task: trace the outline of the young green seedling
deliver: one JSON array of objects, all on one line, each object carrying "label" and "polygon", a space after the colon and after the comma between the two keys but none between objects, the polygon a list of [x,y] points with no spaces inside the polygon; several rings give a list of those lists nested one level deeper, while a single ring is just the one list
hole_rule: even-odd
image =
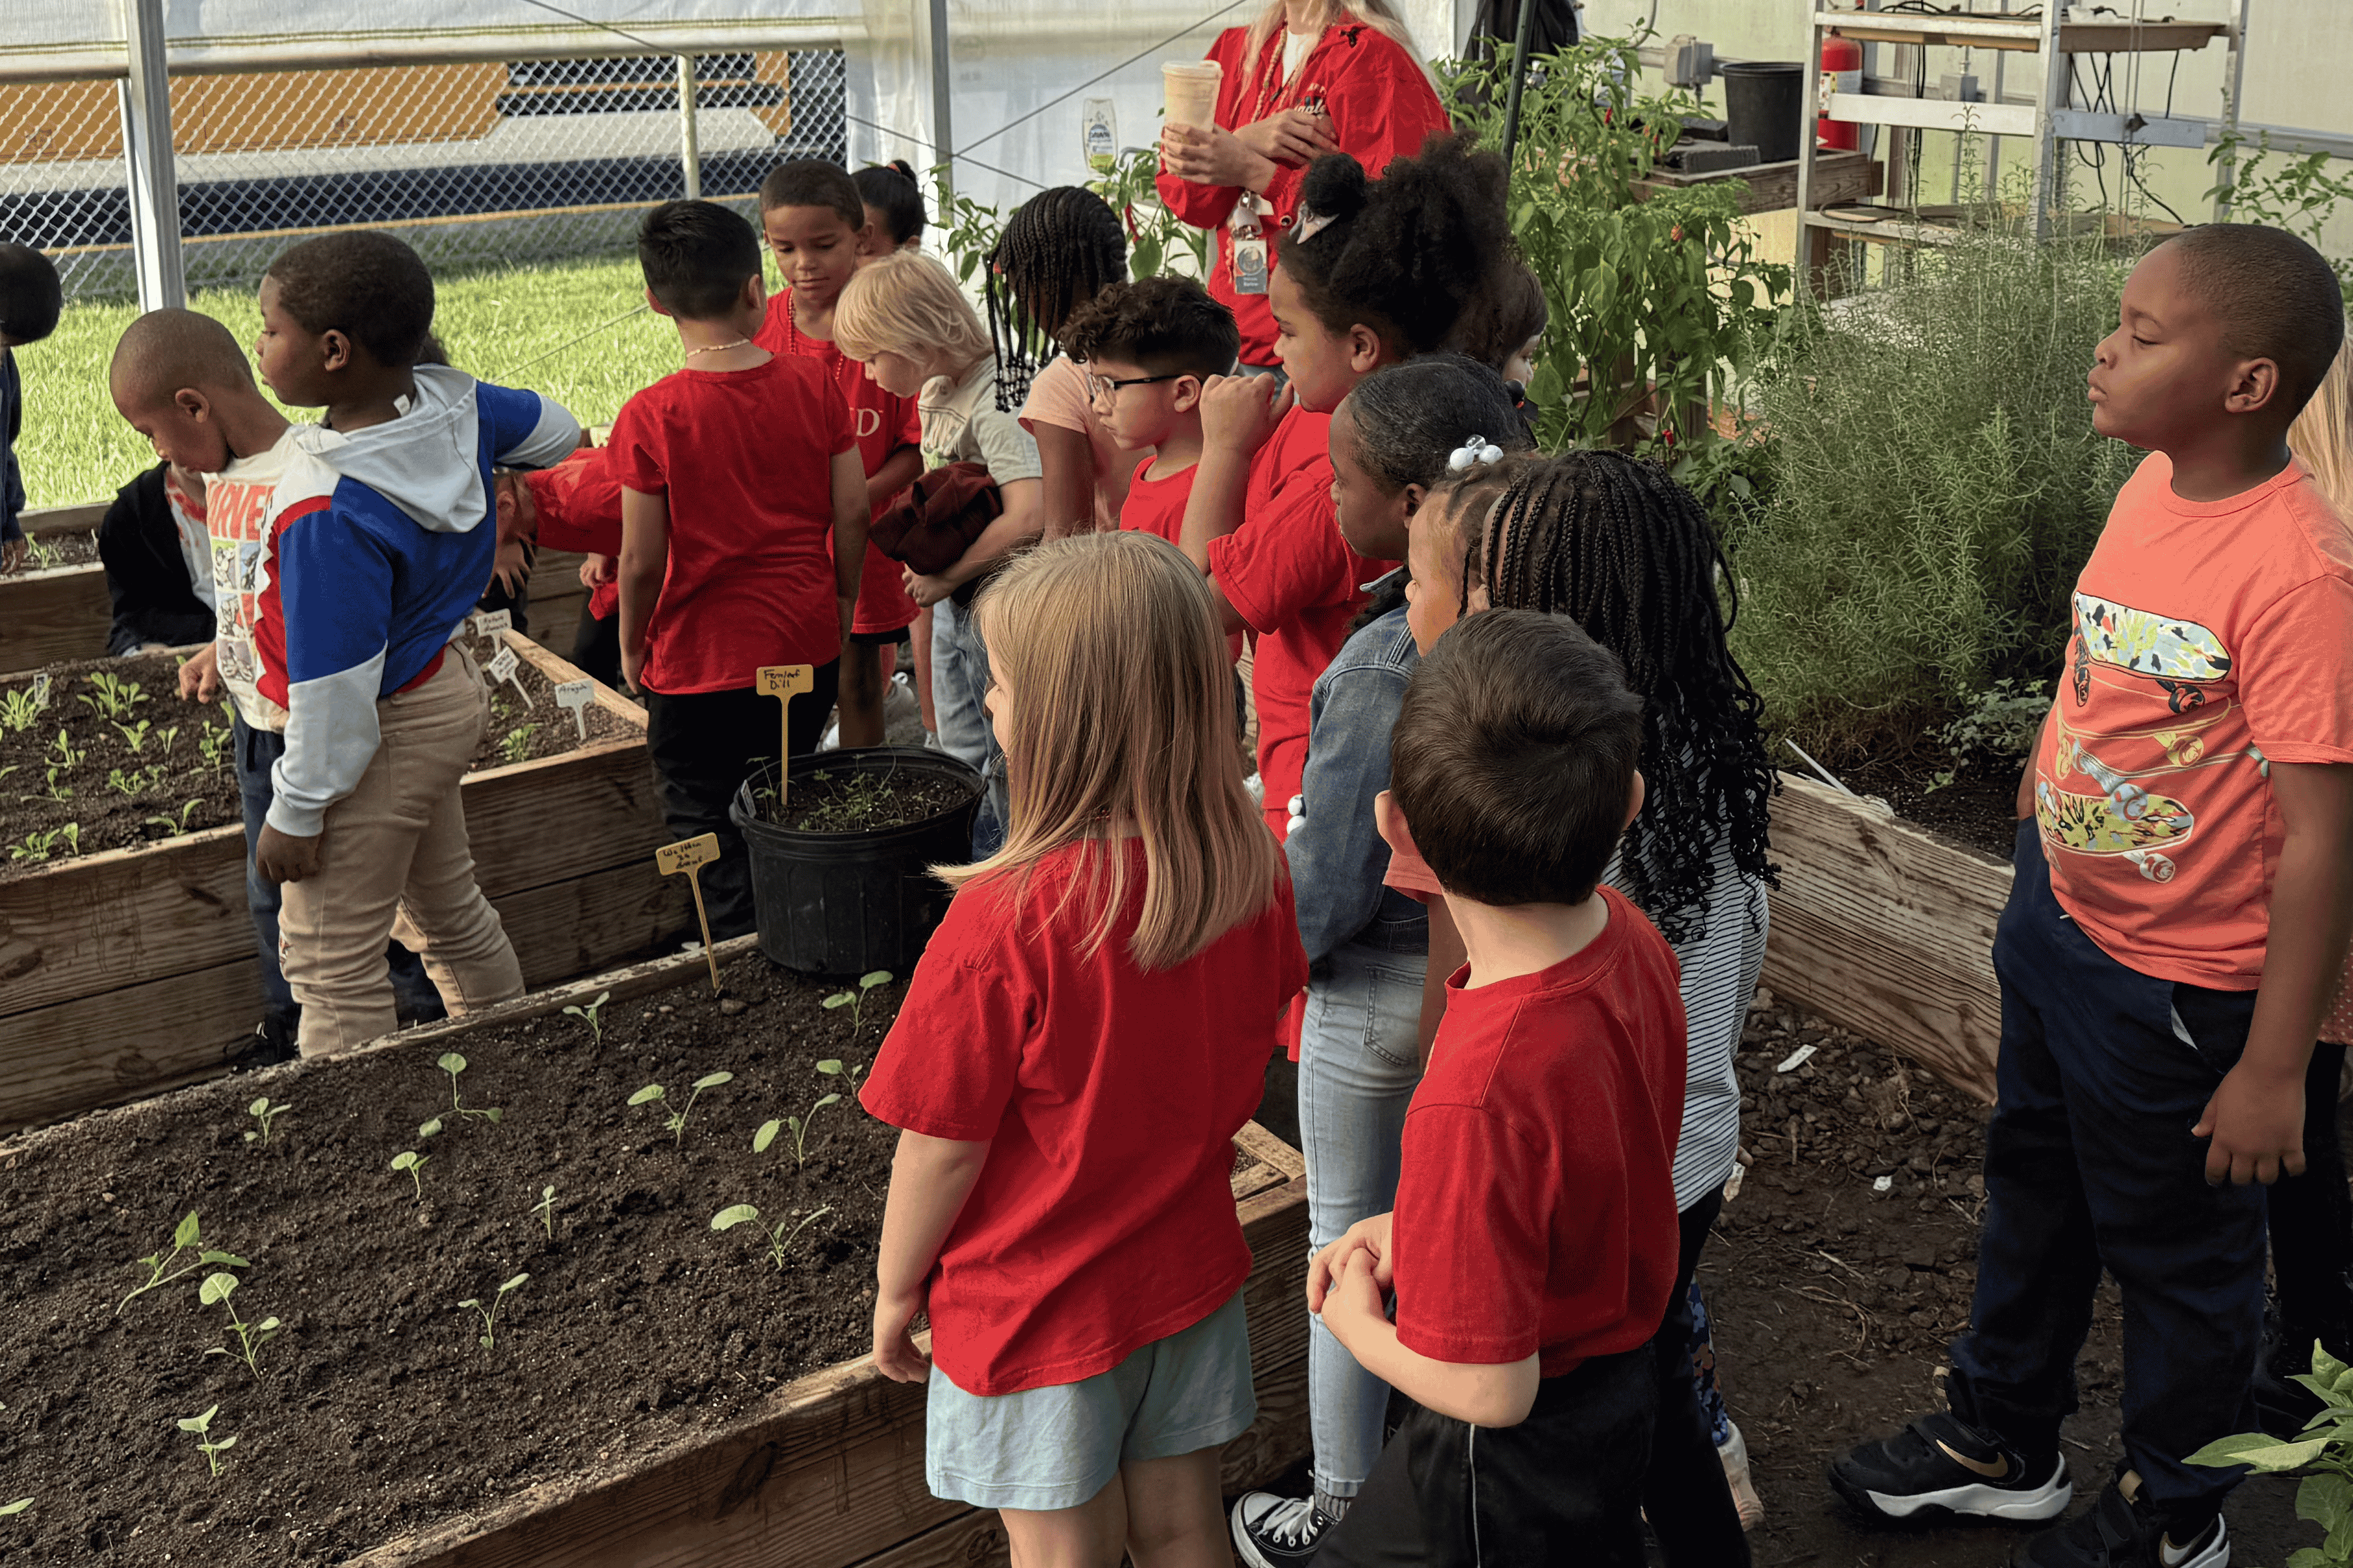
[{"label": "young green seedling", "polygon": [[69,731],[61,728],[58,733],[57,741],[51,751],[55,757],[57,769],[69,769],[79,764],[87,755],[87,749],[77,749],[72,745]]},{"label": "young green seedling", "polygon": [[200,799],[191,799],[185,803],[176,818],[164,815],[152,816],[144,819],[144,824],[161,826],[168,837],[182,837],[192,831],[188,817],[205,803]]},{"label": "young green seedling", "polygon": [[555,1200],[555,1188],[552,1185],[543,1185],[540,1202],[533,1206],[533,1211],[541,1216],[548,1239],[553,1240],[553,1212]]},{"label": "young green seedling", "polygon": [[480,1299],[469,1299],[458,1304],[460,1310],[472,1309],[483,1319],[484,1329],[479,1342],[486,1351],[495,1350],[495,1319],[506,1297],[524,1284],[530,1277],[527,1272],[515,1276],[499,1286],[489,1305],[485,1307]]},{"label": "young green seedling", "polygon": [[532,740],[538,726],[534,724],[524,724],[508,732],[500,742],[502,756],[512,764],[530,760]]},{"label": "young green seedling", "polygon": [[[198,1215],[193,1211],[176,1226],[171,1247],[136,1260],[151,1268],[150,1279],[126,1296],[117,1309],[118,1315],[137,1297],[207,1267],[244,1268],[251,1266],[244,1259],[227,1252],[202,1248]],[[182,1251],[196,1250],[196,1260],[175,1269],[172,1267]]]},{"label": "young green seedling", "polygon": [[396,1155],[391,1162],[391,1169],[409,1173],[415,1184],[418,1202],[422,1201],[421,1167],[429,1162],[429,1156],[420,1155],[410,1150]]},{"label": "young green seedling", "polygon": [[227,727],[208,725],[198,733],[197,743],[201,759],[216,773],[226,767],[229,761],[227,748],[233,732]]},{"label": "young green seedling", "polygon": [[177,1419],[178,1429],[196,1435],[198,1451],[205,1455],[212,1476],[216,1479],[221,1470],[216,1455],[235,1446],[237,1439],[234,1433],[216,1440],[208,1440],[208,1429],[219,1407],[215,1405],[197,1416]]},{"label": "young green seedling", "polygon": [[456,1052],[448,1052],[439,1057],[438,1064],[449,1077],[454,1109],[460,1116],[485,1119],[495,1124],[501,1121],[503,1110],[495,1107],[477,1109],[464,1107],[459,1091],[459,1077],[468,1068],[467,1058]]},{"label": "young green seedling", "polygon": [[68,853],[71,855],[79,855],[79,822],[69,822],[58,828],[57,833],[66,845]]},{"label": "young green seedling", "polygon": [[247,1130],[244,1134],[244,1140],[248,1142],[267,1143],[269,1140],[274,1122],[280,1116],[292,1109],[290,1103],[274,1103],[265,1095],[255,1100],[248,1107],[248,1114],[259,1122],[259,1130]]},{"label": "young green seedling", "polygon": [[24,1498],[0,1505],[0,1518],[5,1518],[23,1513],[32,1506],[35,1500],[31,1498]]},{"label": "young green seedling", "polygon": [[862,1003],[865,994],[876,987],[890,983],[894,977],[890,972],[877,971],[868,973],[860,977],[854,991],[846,989],[823,999],[823,1006],[829,1010],[849,1005],[853,1011],[852,1030],[854,1038],[862,1023]]},{"label": "young green seedling", "polygon": [[150,700],[139,683],[123,680],[107,672],[100,671],[90,674],[87,679],[95,689],[94,694],[82,694],[78,700],[110,721],[118,721],[129,714],[136,704]]},{"label": "young green seedling", "polygon": [[[813,1103],[806,1116],[789,1116],[781,1121],[772,1120],[763,1124],[756,1133],[753,1144],[755,1152],[765,1152],[775,1141],[780,1130],[788,1128],[792,1133],[797,1165],[805,1163],[807,1136],[817,1112],[841,1100],[842,1095],[828,1091]],[[845,1075],[844,1064],[839,1059],[826,1059],[816,1064],[816,1070],[824,1075],[838,1077]]]},{"label": "young green seedling", "polygon": [[142,720],[133,724],[127,724],[119,721],[112,721],[132,755],[142,755],[144,744],[153,728],[152,721]]},{"label": "young green seedling", "polygon": [[282,1327],[275,1315],[251,1325],[240,1319],[230,1299],[240,1285],[235,1275],[223,1271],[209,1275],[200,1286],[200,1303],[205,1306],[220,1305],[227,1311],[230,1328],[240,1342],[235,1352],[224,1346],[209,1349],[206,1354],[238,1355],[258,1378],[258,1350]]},{"label": "young green seedling", "polygon": [[[828,1205],[816,1210],[786,1231],[793,1217],[790,1213],[772,1229],[762,1227],[762,1233],[768,1242],[776,1268],[780,1271],[785,1268],[791,1245],[804,1229],[831,1210]],[[715,1231],[724,1232],[746,1222],[758,1223],[761,1215],[755,1206],[744,1203],[725,1208],[713,1216],[710,1226]]]},{"label": "young green seedling", "polygon": [[0,725],[14,732],[21,732],[30,728],[41,710],[41,704],[28,689],[18,688],[10,690],[0,698]]},{"label": "young green seedling", "polygon": [[45,832],[36,830],[28,833],[23,843],[10,847],[10,859],[16,861],[46,861],[54,850],[58,836],[55,830]]},{"label": "young green seedling", "polygon": [[[682,1145],[682,1133],[695,1100],[703,1090],[718,1087],[732,1081],[733,1074],[728,1070],[705,1075],[694,1082],[689,1100],[683,1109],[667,1114],[667,1129],[672,1132],[675,1143]],[[628,1103],[630,1107],[667,1100],[666,1089],[658,1083],[646,1086],[629,1097]]]},{"label": "young green seedling", "polygon": [[576,1005],[565,1007],[562,1014],[581,1018],[592,1029],[592,1043],[601,1045],[601,1009],[610,998],[611,993],[606,990],[584,1007]]}]

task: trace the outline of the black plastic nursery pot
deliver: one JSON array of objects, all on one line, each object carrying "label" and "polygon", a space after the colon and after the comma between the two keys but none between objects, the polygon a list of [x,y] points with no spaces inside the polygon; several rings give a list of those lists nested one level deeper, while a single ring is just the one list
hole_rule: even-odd
[{"label": "black plastic nursery pot", "polygon": [[963,787],[959,805],[918,821],[879,829],[824,832],[786,828],[760,818],[754,797],[775,788],[775,764],[765,764],[741,786],[729,816],[745,841],[763,955],[786,969],[812,975],[856,976],[878,970],[907,974],[944,914],[951,893],[928,869],[931,865],[969,860],[973,824],[985,785],[978,773],[955,757],[920,747],[885,746],[798,756],[789,763],[787,795],[818,773],[895,775],[949,781]]},{"label": "black plastic nursery pot", "polygon": [[1729,141],[1757,145],[1760,163],[1787,162],[1798,157],[1807,85],[1807,68],[1800,62],[1753,61],[1723,66]]}]

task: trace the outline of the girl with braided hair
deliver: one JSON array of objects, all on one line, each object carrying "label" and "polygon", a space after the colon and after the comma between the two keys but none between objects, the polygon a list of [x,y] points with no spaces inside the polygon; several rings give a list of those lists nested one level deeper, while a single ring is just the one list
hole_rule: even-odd
[{"label": "girl with braided hair", "polygon": [[1060,348],[1060,337],[1072,313],[1109,286],[1127,280],[1127,240],[1119,218],[1101,196],[1080,186],[1062,186],[1043,191],[1015,210],[990,257],[985,286],[990,331],[1000,367],[999,408],[1018,409],[1021,425],[1036,438],[1043,468],[1045,538],[1052,539],[1077,532],[1116,531],[1122,504],[1140,454],[1122,449],[1093,407],[1087,375]]},{"label": "girl with braided hair", "polygon": [[[1662,1401],[1643,1500],[1672,1566],[1739,1564],[1750,1561],[1741,1530],[1760,1515],[1736,1426],[1716,1440],[1694,1384],[1694,1268],[1736,1161],[1740,1091],[1732,1061],[1762,964],[1767,931],[1768,802],[1774,785],[1758,721],[1761,701],[1726,645],[1736,603],[1710,519],[1694,496],[1659,467],[1609,451],[1573,451],[1547,460],[1474,466],[1418,511],[1412,528],[1409,621],[1424,651],[1461,615],[1497,606],[1568,615],[1620,658],[1645,710],[1642,770],[1650,794],[1605,877],[1641,908],[1677,950],[1687,1029],[1686,1098],[1673,1173],[1682,1237],[1678,1276],[1658,1338]],[[1430,974],[1441,976],[1461,948],[1441,900],[1431,904]],[[1429,868],[1403,853],[1393,859],[1388,884],[1436,896]]]}]

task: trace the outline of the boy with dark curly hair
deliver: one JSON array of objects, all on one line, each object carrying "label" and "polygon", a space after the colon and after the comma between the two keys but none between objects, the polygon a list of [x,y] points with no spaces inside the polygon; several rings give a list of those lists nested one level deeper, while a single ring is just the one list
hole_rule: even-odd
[{"label": "boy with dark curly hair", "polygon": [[1094,410],[1121,448],[1152,452],[1134,469],[1119,518],[1121,529],[1149,531],[1179,544],[1186,506],[1202,448],[1201,392],[1208,379],[1232,372],[1240,335],[1231,311],[1191,279],[1165,276],[1113,284],[1072,311],[1062,330],[1062,344],[1071,359],[1082,364]]}]

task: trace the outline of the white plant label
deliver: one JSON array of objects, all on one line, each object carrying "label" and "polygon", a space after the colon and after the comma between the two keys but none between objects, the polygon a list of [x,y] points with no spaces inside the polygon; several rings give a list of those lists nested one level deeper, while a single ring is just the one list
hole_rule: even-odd
[{"label": "white plant label", "polygon": [[37,707],[44,709],[49,706],[51,691],[51,677],[45,672],[35,676],[31,683],[31,697]]},{"label": "white plant label", "polygon": [[1811,1044],[1807,1044],[1799,1047],[1780,1062],[1775,1069],[1778,1074],[1786,1074],[1799,1068],[1817,1053],[1818,1046]]},{"label": "white plant label", "polygon": [[511,683],[522,698],[527,709],[535,707],[534,700],[516,677],[520,660],[511,647],[501,646],[488,662],[486,668],[493,679]]},{"label": "white plant label", "polygon": [[476,612],[471,617],[474,629],[478,636],[489,637],[512,629],[512,612],[505,610]]},{"label": "white plant label", "polygon": [[575,721],[575,727],[579,740],[586,741],[585,709],[593,704],[595,694],[595,681],[585,678],[558,684],[554,687],[554,698],[560,708],[571,712]]}]

